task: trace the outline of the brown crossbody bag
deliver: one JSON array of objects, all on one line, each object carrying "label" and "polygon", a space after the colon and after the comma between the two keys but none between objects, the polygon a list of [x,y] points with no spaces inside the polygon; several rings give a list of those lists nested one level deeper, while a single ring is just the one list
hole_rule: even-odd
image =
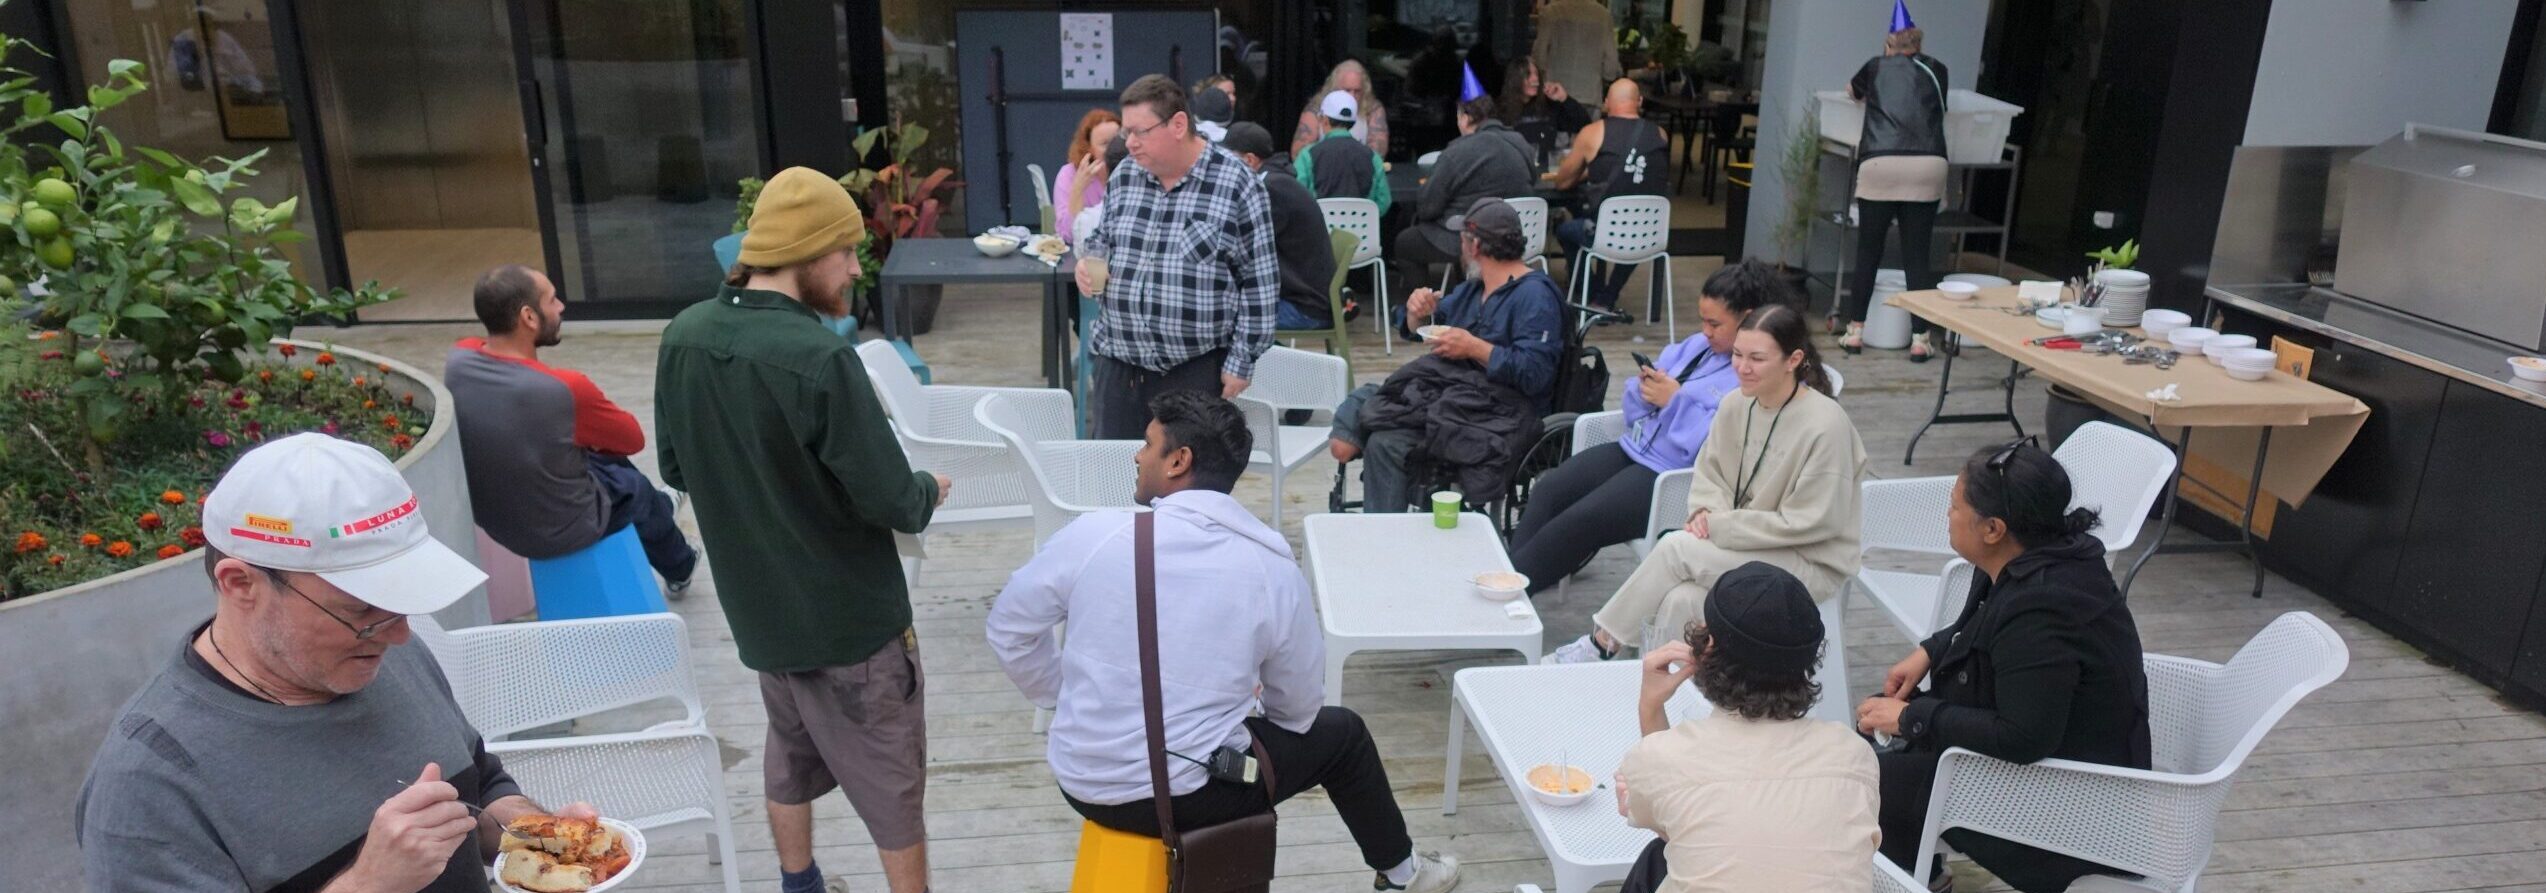
[{"label": "brown crossbody bag", "polygon": [[[1169,893],[1264,893],[1274,876],[1277,829],[1272,811],[1184,832],[1176,830],[1167,766],[1157,623],[1154,545],[1154,513],[1139,513],[1135,521],[1135,575],[1144,718],[1158,823],[1168,856]],[[1269,802],[1274,787],[1273,766],[1259,741],[1252,744]]]}]

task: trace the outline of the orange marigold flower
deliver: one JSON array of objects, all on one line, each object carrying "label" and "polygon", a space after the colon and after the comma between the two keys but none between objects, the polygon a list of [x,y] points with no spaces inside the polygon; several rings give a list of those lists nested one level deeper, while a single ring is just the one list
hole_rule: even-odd
[{"label": "orange marigold flower", "polygon": [[297,352],[296,346],[289,343],[283,343],[278,345],[278,351],[282,357],[289,358],[295,356]]},{"label": "orange marigold flower", "polygon": [[410,393],[402,395],[401,402],[405,405],[411,406],[414,405],[415,399],[414,394]]},{"label": "orange marigold flower", "polygon": [[200,547],[206,544],[206,538],[201,528],[197,526],[190,526],[183,529],[180,533],[180,542],[189,547]]},{"label": "orange marigold flower", "polygon": [[392,431],[396,431],[402,427],[398,417],[393,414],[384,417],[383,422],[385,428]]},{"label": "orange marigold flower", "polygon": [[362,405],[362,409],[369,410],[377,408],[377,403],[373,400],[365,400]]},{"label": "orange marigold flower", "polygon": [[183,554],[185,550],[178,545],[168,544],[160,547],[155,553],[157,558],[162,560],[176,557]]},{"label": "orange marigold flower", "polygon": [[300,372],[300,377],[303,382],[309,382],[314,380],[316,376],[315,371],[310,369],[302,369]]},{"label": "orange marigold flower", "polygon": [[33,531],[21,532],[15,543],[15,551],[20,554],[39,551],[47,547],[48,542],[41,534]]},{"label": "orange marigold flower", "polygon": [[336,362],[335,355],[331,352],[323,351],[316,355],[314,362],[318,365],[323,366],[333,366]]},{"label": "orange marigold flower", "polygon": [[128,557],[134,553],[135,547],[128,541],[118,540],[106,546],[106,553],[115,558],[123,558]]},{"label": "orange marigold flower", "polygon": [[141,529],[147,531],[155,531],[163,527],[164,521],[156,511],[143,513],[136,520],[136,525]]},{"label": "orange marigold flower", "polygon": [[397,449],[403,451],[409,449],[414,443],[413,438],[406,434],[401,433],[393,436],[391,440],[392,445]]},{"label": "orange marigold flower", "polygon": [[356,376],[351,383],[356,387],[363,387],[367,385],[367,379],[363,376]]},{"label": "orange marigold flower", "polygon": [[174,489],[164,490],[159,498],[162,503],[173,505],[182,505],[186,500],[186,496],[182,491]]},{"label": "orange marigold flower", "polygon": [[259,381],[269,383],[273,381],[275,376],[273,370],[260,370],[257,374]]},{"label": "orange marigold flower", "polygon": [[384,361],[376,364],[376,367],[378,371],[385,373],[392,371],[390,364]]},{"label": "orange marigold flower", "polygon": [[101,536],[93,532],[91,533],[84,533],[80,538],[80,544],[84,547],[95,548],[103,544],[103,540]]},{"label": "orange marigold flower", "polygon": [[47,563],[53,566],[58,567],[65,563],[65,556],[58,553],[47,555]]},{"label": "orange marigold flower", "polygon": [[57,330],[48,330],[40,333],[37,337],[37,341],[48,341],[57,339],[61,336],[61,332]]}]

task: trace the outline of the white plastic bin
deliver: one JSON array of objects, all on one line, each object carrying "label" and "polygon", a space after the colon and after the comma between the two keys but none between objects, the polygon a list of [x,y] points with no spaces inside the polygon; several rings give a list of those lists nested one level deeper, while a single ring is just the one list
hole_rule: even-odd
[{"label": "white plastic bin", "polygon": [[[2012,126],[2012,119],[2023,112],[2022,107],[1964,89],[1948,91],[1946,133],[1949,162],[1965,164],[1993,163],[2000,160]],[[1858,143],[1864,124],[1863,104],[1841,91],[1816,91],[1818,125],[1821,136],[1852,147]]]},{"label": "white plastic bin", "polygon": [[1911,341],[1912,315],[1907,310],[1887,303],[1889,299],[1907,289],[1906,273],[1902,270],[1886,268],[1877,271],[1862,335],[1864,345],[1879,349],[1905,349]]}]

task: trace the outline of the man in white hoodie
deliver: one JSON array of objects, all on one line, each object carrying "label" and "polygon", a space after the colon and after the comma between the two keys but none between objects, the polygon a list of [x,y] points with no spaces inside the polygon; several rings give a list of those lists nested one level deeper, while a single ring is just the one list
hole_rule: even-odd
[{"label": "man in white hoodie", "polygon": [[[1273,811],[1274,805],[1311,787],[1323,787],[1376,875],[1373,890],[1449,891],[1457,883],[1458,861],[1431,853],[1416,854],[1374,741],[1359,715],[1339,707],[1322,707],[1323,644],[1309,588],[1285,539],[1229,495],[1253,448],[1241,412],[1228,401],[1197,391],[1171,391],[1155,397],[1138,465],[1136,498],[1155,513],[1157,617],[1165,734],[1175,820],[1183,830]],[[1055,711],[1048,737],[1048,761],[1067,801],[1084,817],[1106,827],[1147,836],[1158,834],[1143,715],[1133,557],[1133,511],[1085,515],[1054,535],[1009,581],[988,616],[988,638],[1005,671],[1032,702]],[[1204,766],[1222,746],[1249,753],[1258,742],[1271,763],[1272,789],[1214,778]]]}]

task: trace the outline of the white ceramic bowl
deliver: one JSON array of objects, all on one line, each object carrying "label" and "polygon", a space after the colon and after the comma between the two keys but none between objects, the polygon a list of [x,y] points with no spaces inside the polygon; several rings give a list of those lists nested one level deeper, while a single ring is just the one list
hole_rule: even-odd
[{"label": "white ceramic bowl", "polygon": [[1515,572],[1501,571],[1487,571],[1475,575],[1472,579],[1477,594],[1492,601],[1507,602],[1524,595],[1529,581],[1526,576]]},{"label": "white ceramic bowl", "polygon": [[1451,327],[1439,324],[1420,326],[1414,330],[1418,338],[1426,341],[1430,341]]},{"label": "white ceramic bowl", "polygon": [[2521,356],[2509,358],[2508,362],[2515,377],[2522,380],[2546,382],[2546,360],[2538,357]]},{"label": "white ceramic bowl", "polygon": [[1014,253],[1022,245],[1019,240],[986,233],[975,237],[972,241],[975,246],[983,255],[991,257],[1004,257]]},{"label": "white ceramic bowl", "polygon": [[2066,307],[2054,306],[2040,309],[2035,312],[2034,317],[2038,325],[2050,329],[2058,330],[2063,327],[2067,313]]},{"label": "white ceramic bowl", "polygon": [[[1553,764],[1541,764],[1528,770],[1524,780],[1532,796],[1548,805],[1562,807],[1577,805],[1589,799],[1597,789],[1597,784],[1586,770],[1575,766],[1557,766]],[[1558,778],[1564,778],[1579,790],[1572,793],[1548,790],[1559,784]]]},{"label": "white ceramic bowl", "polygon": [[2162,338],[2171,331],[2191,325],[2190,315],[2178,311],[2159,309],[2150,309],[2143,312],[2141,326],[2151,338]]},{"label": "white ceramic bowl", "polygon": [[[637,828],[615,819],[601,818],[601,822],[619,836],[629,851],[630,861],[622,870],[608,879],[590,888],[590,893],[599,893],[618,887],[625,879],[635,876],[645,860],[647,849],[644,837]],[[529,893],[524,889],[500,882],[501,870],[510,853],[499,853],[494,865],[498,878],[494,888],[502,893]]]},{"label": "white ceramic bowl", "polygon": [[2238,366],[2272,368],[2278,364],[2278,354],[2272,350],[2257,348],[2243,348],[2227,351],[2221,354],[2222,365],[2228,367]]},{"label": "white ceramic bowl", "polygon": [[2064,318],[2062,329],[2064,333],[2074,335],[2089,335],[2102,331],[2106,308],[2099,307],[2078,307],[2068,308]]},{"label": "white ceramic bowl", "polygon": [[2270,367],[2224,367],[2226,372],[2231,378],[2248,381],[2260,380],[2268,377],[2271,371]]},{"label": "white ceramic bowl", "polygon": [[1954,281],[1939,282],[1937,289],[1947,298],[1953,300],[1967,300],[1972,298],[1982,286],[1974,283]]},{"label": "white ceramic bowl", "polygon": [[2231,351],[2251,349],[2256,348],[2256,340],[2250,336],[2231,334],[2220,334],[2203,342],[2202,351],[2214,365],[2224,365],[2224,358]]},{"label": "white ceramic bowl", "polygon": [[2176,329],[2168,333],[2168,342],[2181,352],[2198,352],[2209,339],[2216,337],[2219,333],[2209,328],[2187,326]]},{"label": "white ceramic bowl", "polygon": [[2014,285],[2012,281],[2004,277],[1985,274],[1967,273],[1956,273],[1941,277],[1941,282],[1963,282],[1985,287],[2004,287]]}]

